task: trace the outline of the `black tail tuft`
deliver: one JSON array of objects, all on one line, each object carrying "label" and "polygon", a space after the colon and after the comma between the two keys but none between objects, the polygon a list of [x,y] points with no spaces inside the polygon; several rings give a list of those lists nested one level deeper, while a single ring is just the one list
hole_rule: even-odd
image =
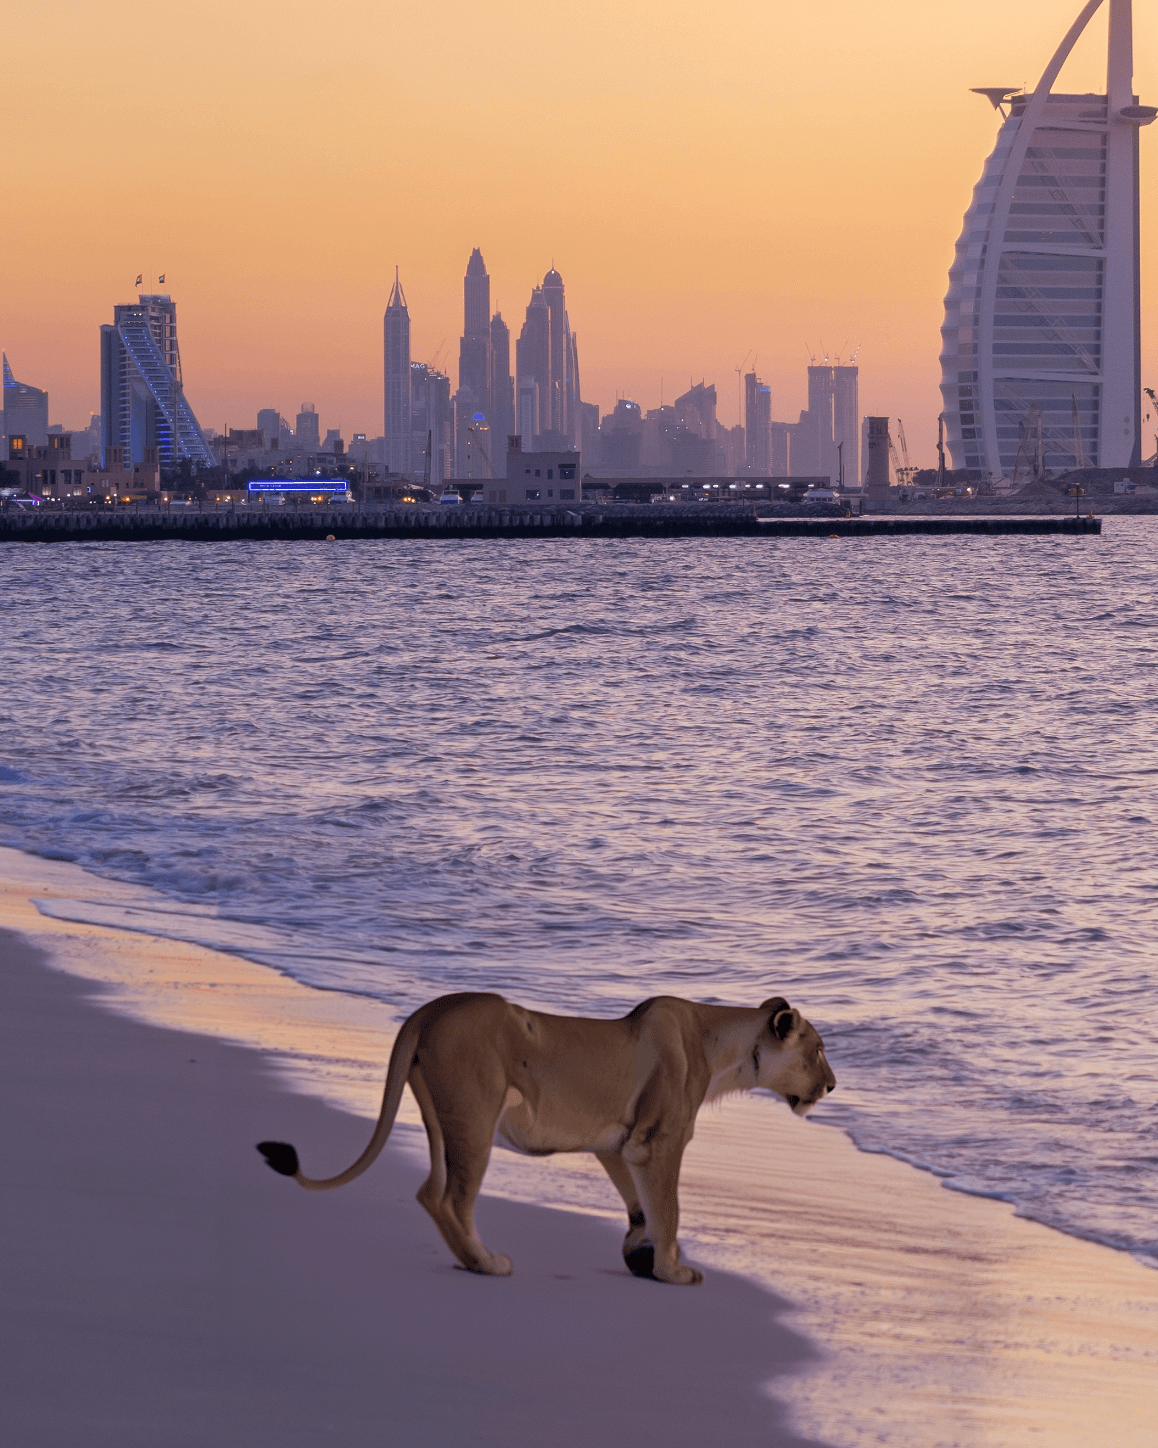
[{"label": "black tail tuft", "polygon": [[295,1149],[291,1144],[271,1141],[258,1143],[257,1148],[265,1158],[268,1165],[276,1172],[282,1175],[292,1177],[299,1172],[299,1160]]}]

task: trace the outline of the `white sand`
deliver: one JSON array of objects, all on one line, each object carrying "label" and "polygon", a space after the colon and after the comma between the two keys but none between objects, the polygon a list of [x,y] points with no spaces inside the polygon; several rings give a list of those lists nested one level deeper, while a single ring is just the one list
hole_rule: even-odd
[{"label": "white sand", "polygon": [[[599,1168],[582,1157],[531,1163],[496,1152],[487,1187],[507,1198],[548,1199],[583,1209],[566,1215],[492,1199],[479,1211],[485,1240],[515,1257],[516,1277],[499,1284],[458,1272],[412,1195],[420,1178],[415,1109],[408,1102],[396,1147],[360,1182],[333,1194],[306,1194],[264,1169],[251,1144],[261,1136],[295,1140],[311,1173],[345,1166],[365,1141],[366,1125],[345,1112],[373,1113],[395,1023],[382,1005],[305,987],[234,957],[141,934],[46,919],[30,900],[55,896],[54,910],[95,886],[81,871],[0,851],[0,924],[19,930],[70,972],[104,982],[105,1002],[141,1018],[263,1047],[282,1081],[346,1109],[340,1114],[272,1087],[257,1055],[137,1026],[87,1009],[58,977],[19,966],[20,979],[46,979],[67,996],[68,1060],[29,1049],[5,1002],[4,1107],[34,1181],[6,1169],[6,1188],[40,1240],[16,1258],[30,1280],[14,1294],[0,1281],[3,1374],[17,1373],[21,1444],[254,1443],[406,1441],[375,1426],[393,1421],[431,1442],[704,1444],[720,1438],[770,1445],[793,1441],[769,1393],[793,1406],[798,1429],[842,1448],[956,1445],[1153,1445],[1158,1421],[1158,1275],[1122,1255],[1016,1219],[1008,1207],[943,1190],[934,1179],[753,1099],[706,1111],[687,1159],[682,1192],[685,1254],[710,1270],[705,1289],[668,1289],[630,1279],[618,1265],[619,1213]],[[109,1436],[95,1436],[47,1383],[62,1364],[74,1398],[100,1390]],[[87,1318],[69,1305],[80,1289],[73,1239],[92,1210],[102,1221],[79,1240],[98,1242]],[[756,1284],[788,1297],[819,1354],[801,1370],[808,1349],[776,1319],[777,1302]],[[467,1314],[453,1364],[439,1357],[436,1335]],[[63,1095],[84,1108],[64,1126],[43,1124]],[[101,1306],[98,1283],[126,1281],[116,1306]],[[104,1148],[84,1172],[73,1160],[99,1138]],[[27,1332],[32,1299],[44,1338]],[[722,1266],[750,1274],[753,1284],[721,1275]],[[96,1342],[103,1368],[87,1366]]]}]

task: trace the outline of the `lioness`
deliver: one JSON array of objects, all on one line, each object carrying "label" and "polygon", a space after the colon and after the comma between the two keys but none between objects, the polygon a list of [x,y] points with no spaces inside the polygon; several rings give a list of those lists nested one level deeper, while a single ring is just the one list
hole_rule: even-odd
[{"label": "lioness", "polygon": [[503,1276],[513,1271],[510,1257],[490,1252],[475,1233],[473,1211],[495,1139],[532,1156],[575,1150],[595,1153],[624,1200],[630,1225],[621,1251],[631,1273],[675,1284],[698,1284],[703,1274],[679,1260],[677,1191],[681,1160],[702,1103],[727,1093],[760,1087],[775,1092],[800,1116],[836,1086],[818,1032],[780,996],[753,1009],[705,1005],[667,996],[648,999],[620,1020],[552,1016],[513,1005],[496,994],[466,993],[441,997],[417,1010],[402,1026],[392,1050],[379,1119],[368,1147],[348,1170],[323,1181],[304,1176],[293,1145],[264,1141],[258,1148],[273,1169],[313,1191],[338,1187],[361,1175],[378,1156],[391,1130],[407,1080],[421,1110],[430,1145],[432,1171],[417,1195],[455,1256],[471,1272]]}]

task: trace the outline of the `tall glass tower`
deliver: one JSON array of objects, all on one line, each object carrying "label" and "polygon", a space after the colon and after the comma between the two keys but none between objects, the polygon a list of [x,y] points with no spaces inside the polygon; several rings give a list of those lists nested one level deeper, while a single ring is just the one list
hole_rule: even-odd
[{"label": "tall glass tower", "polygon": [[[16,380],[5,355],[3,361],[3,412],[0,416],[3,420],[3,436],[24,435],[29,446],[46,446],[48,438],[48,392]],[[0,459],[0,464],[7,455],[6,448]]]},{"label": "tall glass tower", "polygon": [[121,447],[126,462],[141,463],[145,447],[156,448],[162,463],[173,464],[185,458],[202,467],[213,467],[216,461],[184,393],[176,325],[175,304],[168,294],[140,295],[136,304],[116,305],[113,324],[100,326],[101,364],[102,428],[104,447]]},{"label": "tall glass tower", "polygon": [[1107,94],[1055,94],[1052,88],[1062,66],[1103,0],[1088,0],[1031,93],[1012,88],[979,89],[1004,116],[996,144],[974,193],[952,265],[942,330],[942,392],[947,440],[955,466],[974,470],[983,482],[1072,467],[1125,467],[1140,460],[1139,128],[1155,120],[1158,109],[1139,105],[1132,89],[1132,0],[1109,0]]},{"label": "tall glass tower", "polygon": [[386,464],[389,473],[408,474],[411,464],[411,436],[412,416],[410,337],[410,320],[405,296],[400,285],[398,267],[384,316],[384,420]]}]

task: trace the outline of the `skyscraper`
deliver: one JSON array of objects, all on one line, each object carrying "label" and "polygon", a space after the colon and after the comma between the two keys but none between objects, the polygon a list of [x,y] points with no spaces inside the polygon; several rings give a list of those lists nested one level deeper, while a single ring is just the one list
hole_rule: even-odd
[{"label": "skyscraper", "polygon": [[947,439],[954,465],[975,471],[983,481],[1013,477],[1020,467],[1127,466],[1140,459],[1139,130],[1158,114],[1132,94],[1132,0],[1110,0],[1106,95],[1053,94],[1052,87],[1067,57],[1102,1],[1088,0],[1031,93],[1005,86],[979,89],[1003,115],[997,141],[973,195],[953,261],[942,329],[941,383]]},{"label": "skyscraper", "polygon": [[213,467],[216,461],[184,393],[174,303],[169,295],[140,295],[136,304],[115,305],[113,325],[101,325],[101,392],[103,446],[123,449],[123,460],[141,464],[144,448],[157,448],[161,463],[171,465],[186,458],[200,466]]},{"label": "skyscraper", "polygon": [[825,476],[835,483],[839,480],[842,458],[845,483],[851,485],[859,480],[860,425],[858,407],[858,367],[826,363],[808,367],[808,407],[801,414],[793,435],[792,471],[802,475]]},{"label": "skyscraper", "polygon": [[511,371],[510,332],[500,313],[496,312],[490,322],[491,362],[491,395],[488,418],[491,424],[492,435],[503,442],[504,456],[507,437],[515,431],[514,383]]},{"label": "skyscraper", "polygon": [[745,390],[745,442],[747,471],[754,475],[764,477],[771,475],[771,389],[761,382],[754,371],[744,376]]},{"label": "skyscraper", "polygon": [[[48,396],[47,392],[16,380],[5,355],[3,361],[3,396],[4,406],[2,431],[5,437],[24,434],[29,446],[47,446],[48,432]],[[5,450],[3,458],[8,457]]]},{"label": "skyscraper", "polygon": [[421,478],[426,471],[428,443],[430,448],[430,487],[440,488],[445,478],[452,475],[453,415],[449,378],[427,364],[414,362],[411,366],[411,455],[410,472],[413,478]]},{"label": "skyscraper", "polygon": [[265,434],[267,448],[278,448],[282,450],[291,450],[294,442],[294,432],[290,425],[277,408],[260,409],[257,414],[257,425]]},{"label": "skyscraper", "polygon": [[860,479],[859,453],[860,449],[859,387],[859,369],[855,366],[836,364],[832,369],[833,444],[837,452],[837,471],[831,474],[833,479],[842,481],[845,486],[858,486]]},{"label": "skyscraper", "polygon": [[541,288],[535,287],[532,293],[516,348],[516,390],[518,402],[517,430],[522,435],[524,451],[534,450],[536,436],[548,429],[550,424],[549,397],[550,373],[550,318]]},{"label": "skyscraper", "polygon": [[476,247],[472,252],[464,279],[464,331],[460,342],[459,387],[470,391],[478,409],[486,413],[490,403],[492,371],[490,313],[490,279],[480,250]]},{"label": "skyscraper", "polygon": [[542,286],[533,289],[524,324],[516,348],[516,389],[519,409],[518,426],[526,448],[534,445],[526,436],[525,425],[531,396],[536,398],[536,432],[548,449],[578,446],[580,430],[580,390],[577,345],[566,310],[564,284],[558,272],[553,267],[545,276]]},{"label": "skyscraper", "polygon": [[411,408],[410,321],[406,301],[400,285],[398,267],[384,318],[384,426],[386,465],[389,472],[397,474],[409,473],[411,465]]},{"label": "skyscraper", "polygon": [[320,438],[319,421],[315,406],[312,402],[303,402],[296,418],[296,436],[299,448],[306,453],[316,455],[320,450]]}]

